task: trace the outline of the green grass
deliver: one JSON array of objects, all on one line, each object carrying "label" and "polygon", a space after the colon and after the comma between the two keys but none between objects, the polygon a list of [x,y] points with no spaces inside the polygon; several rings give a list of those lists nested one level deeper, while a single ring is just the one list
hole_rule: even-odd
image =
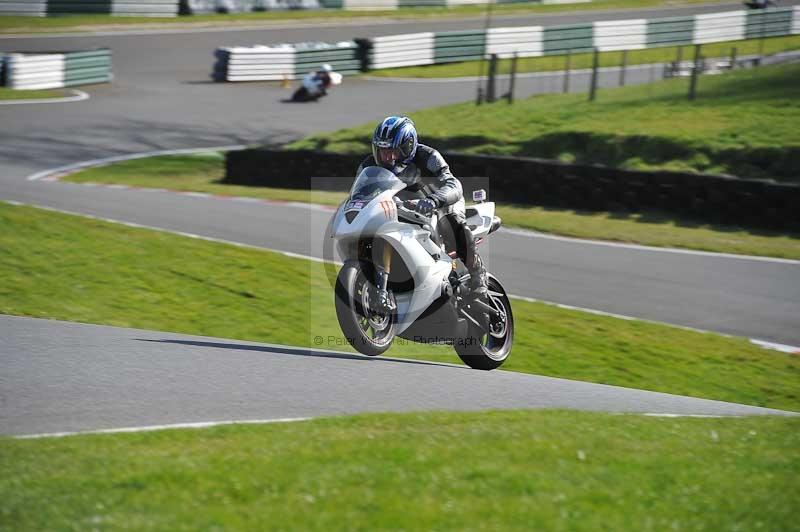
[{"label": "green grass", "polygon": [[338,205],[347,194],[332,192],[240,186],[221,183],[224,176],[224,154],[211,152],[197,154],[158,156],[120,162],[105,166],[86,169],[62,178],[65,181],[84,183],[123,184],[131,186],[149,188],[162,188],[174,190],[203,192],[217,195],[242,196],[281,201],[293,201],[331,205]]},{"label": "green grass", "polygon": [[0,87],[0,100],[16,100],[39,99],[44,99],[61,98],[68,95],[64,90],[23,90]]},{"label": "green grass", "polygon": [[[436,65],[375,70],[367,73],[371,76],[392,77],[439,78],[473,76],[481,75],[480,61],[468,61]],[[682,60],[692,60],[694,46],[689,45],[681,47],[666,47],[627,51],[627,65],[650,64],[677,60],[678,48],[682,48]],[[703,57],[730,57],[732,48],[737,48],[737,57],[759,53],[759,39],[747,40],[708,44],[702,46]],[[517,63],[517,73],[533,72],[560,71],[565,69],[566,56],[520,57]],[[800,36],[765,38],[763,45],[763,53],[767,55],[785,51],[800,49]],[[570,56],[570,69],[586,69],[592,67],[593,53],[579,53]],[[599,66],[604,67],[618,67],[622,62],[622,52],[604,52],[599,55]],[[503,59],[498,61],[498,73],[505,74],[511,71],[511,59]],[[486,71],[488,63],[484,63],[482,75],[486,75]]]},{"label": "green grass", "polygon": [[[504,101],[479,107],[470,102],[427,109],[410,114],[420,131],[420,140],[442,151],[540,157],[568,162],[593,163],[616,167],[645,170],[659,169],[732,175],[797,182],[800,177],[800,129],[795,126],[800,120],[800,65],[793,64],[740,71],[720,76],[703,76],[699,81],[697,101],[687,101],[688,79],[676,79],[640,86],[600,90],[596,102],[588,102],[585,94],[564,94],[535,96],[509,105]],[[311,136],[291,144],[290,148],[311,149],[358,154],[368,153],[373,123]]]},{"label": "green grass", "polygon": [[[309,22],[323,22],[331,20],[366,19],[408,19],[480,17],[485,15],[486,7],[478,5],[445,8],[440,7],[406,8],[395,10],[369,11],[323,10],[296,10],[246,13],[195,15],[177,18],[173,17],[156,18],[152,17],[125,17],[106,15],[72,15],[49,17],[0,16],[0,33],[18,33],[76,31],[95,31],[106,27],[144,26],[149,27],[224,26],[250,25],[264,23],[279,23],[288,21]],[[519,4],[500,5],[492,7],[494,16],[536,14],[613,9],[631,9],[664,6],[678,6],[704,3],[708,0],[594,0],[590,3],[567,4],[563,5]]]},{"label": "green grass", "polygon": [[[0,313],[303,346],[344,349],[333,308],[333,290],[320,263],[292,258],[276,253],[209,242],[18,206],[0,203],[0,280]],[[558,308],[550,305],[513,300],[516,328],[515,349],[504,369],[771,407],[800,410],[800,358],[756,347],[744,339],[694,332],[663,325],[618,319]],[[456,353],[447,347],[398,342],[387,355],[457,363]],[[322,346],[313,340],[316,335],[324,339]]]},{"label": "green grass", "polygon": [[92,435],[40,440],[0,439],[0,522],[9,530],[147,529],[172,530],[586,530],[794,530],[798,503],[800,421],[795,418],[668,419],[559,411],[503,411],[484,413],[436,413],[343,417],[280,425],[240,426],[121,435]]},{"label": "green grass", "polygon": [[[676,247],[709,251],[800,259],[800,235],[780,233],[733,226],[710,225],[663,213],[652,212],[642,213],[609,212],[598,213],[520,206],[498,205],[498,215],[502,217],[505,225],[568,236],[626,242],[663,247]],[[282,201],[294,201],[338,205],[346,195],[332,192],[240,186],[221,183],[224,173],[224,160],[222,154],[199,154],[193,155],[161,156],[127,161],[81,171],[63,178],[67,181],[83,183],[125,184],[130,186],[204,192],[218,195],[243,196]]]},{"label": "green grass", "polygon": [[708,251],[796,259],[800,259],[800,233],[771,231],[731,225],[711,224],[665,212],[649,211],[637,213],[629,212],[594,212],[520,206],[501,206],[497,210],[505,225],[572,237],[642,244],[651,246],[681,248]]}]

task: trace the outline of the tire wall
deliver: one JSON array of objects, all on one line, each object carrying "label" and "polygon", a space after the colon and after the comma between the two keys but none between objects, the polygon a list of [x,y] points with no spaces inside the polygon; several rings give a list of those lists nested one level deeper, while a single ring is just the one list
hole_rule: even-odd
[{"label": "tire wall", "polygon": [[[463,181],[467,199],[471,198],[471,176],[490,179],[489,199],[500,203],[604,211],[627,211],[656,210],[689,216],[702,221],[738,224],[779,229],[800,228],[800,185],[720,176],[673,172],[653,172],[633,171],[597,166],[569,164],[549,160],[446,153],[446,158],[454,174]],[[347,191],[356,169],[365,154],[349,155],[304,151],[285,151],[270,149],[250,149],[227,153],[225,182],[243,185],[298,189],[310,189],[312,182],[316,190]]]}]

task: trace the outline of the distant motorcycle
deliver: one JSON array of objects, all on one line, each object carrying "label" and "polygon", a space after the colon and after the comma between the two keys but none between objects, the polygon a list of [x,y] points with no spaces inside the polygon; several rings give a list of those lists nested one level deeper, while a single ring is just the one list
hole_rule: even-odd
[{"label": "distant motorcycle", "polygon": [[301,85],[294,93],[291,99],[294,102],[302,102],[317,101],[321,98],[327,95],[327,91],[332,86],[342,84],[342,75],[336,72],[315,71],[308,74],[304,77]]},{"label": "distant motorcycle", "polygon": [[[509,356],[513,342],[514,324],[510,302],[505,290],[496,276],[488,275],[488,295],[481,297],[472,295],[469,286],[470,273],[439,235],[436,212],[430,218],[415,211],[413,200],[403,201],[396,195],[407,186],[390,171],[380,167],[366,167],[358,176],[352,187],[350,195],[335,214],[330,227],[330,234],[344,263],[337,276],[335,290],[335,309],[340,326],[348,342],[363,355],[375,356],[387,351],[396,336],[422,343],[442,343],[452,345],[462,361],[472,368],[487,370],[499,367]],[[494,203],[485,201],[485,192],[481,190],[472,195],[477,204],[466,206],[467,221],[478,243],[500,227],[501,221],[494,214]]]}]

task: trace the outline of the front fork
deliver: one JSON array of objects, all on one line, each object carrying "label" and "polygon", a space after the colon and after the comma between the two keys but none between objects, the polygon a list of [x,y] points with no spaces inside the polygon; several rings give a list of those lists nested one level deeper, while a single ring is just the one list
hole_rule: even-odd
[{"label": "front fork", "polygon": [[387,289],[388,285],[388,281],[391,269],[392,246],[384,241],[379,241],[381,260],[376,262],[376,277],[375,282],[378,292],[378,302],[382,308],[389,310],[394,310],[395,305]]}]

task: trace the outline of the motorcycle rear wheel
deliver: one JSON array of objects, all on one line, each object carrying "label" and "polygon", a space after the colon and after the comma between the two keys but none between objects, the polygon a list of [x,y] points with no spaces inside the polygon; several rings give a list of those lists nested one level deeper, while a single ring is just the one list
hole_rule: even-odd
[{"label": "motorcycle rear wheel", "polygon": [[335,306],[338,322],[349,344],[353,346],[358,352],[368,356],[377,356],[389,349],[395,337],[396,317],[395,313],[380,314],[370,309],[369,300],[371,295],[377,290],[374,284],[368,280],[362,268],[357,263],[346,263],[340,271],[337,277],[335,291]]},{"label": "motorcycle rear wheel", "polygon": [[494,276],[488,275],[488,295],[492,302],[500,307],[506,315],[505,328],[493,334],[486,333],[471,323],[469,329],[469,335],[460,342],[456,342],[454,347],[459,357],[465,364],[474,369],[487,370],[495,369],[503,364],[510,354],[513,343],[514,323],[510,301],[504,289],[498,280]]}]

